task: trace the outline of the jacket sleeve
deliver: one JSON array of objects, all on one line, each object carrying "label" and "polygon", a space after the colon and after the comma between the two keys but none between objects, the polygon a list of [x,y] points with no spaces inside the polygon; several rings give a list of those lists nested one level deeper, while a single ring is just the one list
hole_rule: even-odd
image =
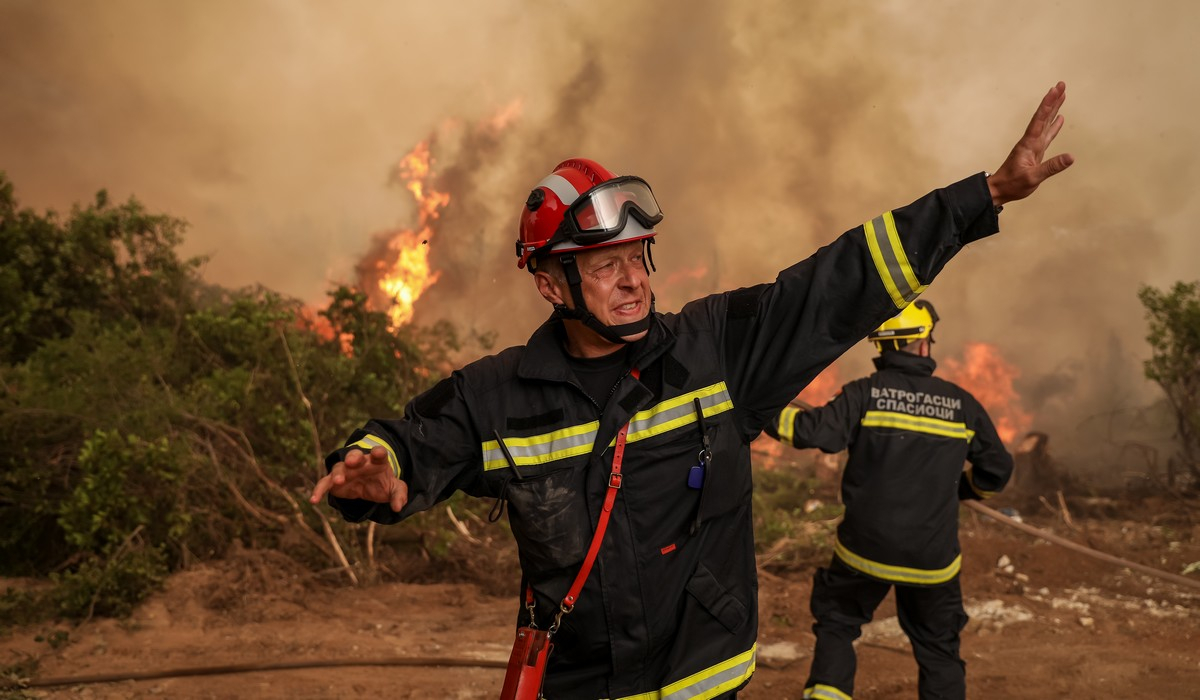
[{"label": "jacket sleeve", "polygon": [[728,292],[724,335],[726,374],[745,440],[753,439],[771,419],[830,363],[918,296],[963,245],[996,232],[999,226],[983,172],[944,188],[936,190],[907,206],[883,214],[847,232],[805,260],[781,272],[774,283]]},{"label": "jacket sleeve", "polygon": [[343,499],[330,495],[327,501],[349,521],[360,522],[367,519],[386,524],[396,522],[445,500],[458,489],[474,495],[489,495],[482,474],[482,443],[475,434],[464,397],[461,376],[457,372],[412,400],[406,407],[403,418],[396,420],[373,419],[352,434],[345,446],[329,454],[325,459],[327,470],[343,459],[348,451],[355,448],[367,451],[377,445],[385,446],[393,470],[409,487],[409,501],[399,513],[393,512],[389,505],[362,500]]},{"label": "jacket sleeve", "polygon": [[857,383],[845,386],[841,393],[826,405],[810,409],[804,409],[791,406],[785,407],[773,422],[768,424],[765,430],[771,437],[797,448],[816,448],[831,454],[847,449],[856,437],[863,413],[861,383]]},{"label": "jacket sleeve", "polygon": [[989,498],[1002,490],[1010,479],[1013,469],[1013,460],[1003,443],[987,413],[969,393],[963,405],[971,407],[968,413],[968,429],[971,433],[967,459],[970,465],[963,474],[959,484],[959,500],[981,500]]}]

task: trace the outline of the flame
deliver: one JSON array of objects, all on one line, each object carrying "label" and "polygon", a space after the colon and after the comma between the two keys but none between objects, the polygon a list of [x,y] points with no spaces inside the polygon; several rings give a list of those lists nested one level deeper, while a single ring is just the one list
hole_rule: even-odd
[{"label": "flame", "polygon": [[[383,234],[379,245],[369,257],[372,261],[360,266],[360,274],[367,279],[368,293],[375,307],[386,307],[393,330],[412,321],[415,303],[422,293],[437,281],[439,274],[431,269],[428,261],[429,243],[434,233],[434,223],[450,201],[450,194],[434,189],[430,184],[434,161],[430,148],[430,138],[420,142],[398,162],[391,180],[399,183],[412,195],[417,205],[417,226],[413,229],[401,229]],[[377,291],[370,291],[371,279]]]},{"label": "flame", "polygon": [[785,450],[793,449],[763,432],[751,444],[752,463],[762,469],[769,471],[779,468],[786,458],[792,456],[785,454]]},{"label": "flame", "polygon": [[827,367],[803,389],[797,397],[797,400],[815,407],[824,405],[833,399],[840,390],[842,383],[839,378],[839,372],[836,364],[832,364]]},{"label": "flame", "polygon": [[[754,463],[764,470],[772,470],[787,464],[794,464],[806,458],[798,457],[801,453],[763,433],[750,444]],[[836,365],[830,365],[824,370],[805,387],[795,399],[800,402],[813,406],[823,405],[834,398],[841,386]],[[813,450],[813,463],[818,466],[826,466],[827,456]],[[837,466],[835,456],[834,469]]]},{"label": "flame", "polygon": [[952,358],[945,361],[939,374],[970,392],[983,406],[993,421],[1002,440],[1010,445],[1018,436],[1028,431],[1032,423],[1032,416],[1022,408],[1020,398],[1013,386],[1013,380],[1020,374],[1018,369],[1004,360],[995,346],[981,342],[970,342],[965,348],[964,359],[960,362]]},{"label": "flame", "polygon": [[349,333],[336,333],[329,320],[310,307],[302,306],[298,311],[294,324],[296,328],[313,333],[325,341],[338,340],[342,354],[349,357],[353,357],[353,335]]},{"label": "flame", "polygon": [[451,200],[451,194],[434,188],[436,160],[433,155],[434,143],[443,143],[443,153],[448,152],[453,170],[456,150],[478,148],[480,143],[492,141],[522,114],[522,101],[517,98],[474,125],[467,135],[458,134],[461,120],[447,119],[439,130],[417,144],[396,163],[390,181],[403,187],[416,202],[416,223],[414,227],[390,231],[376,235],[371,251],[356,265],[360,287],[367,293],[371,309],[387,309],[390,326],[393,330],[411,322],[414,314],[414,305],[424,292],[438,281],[440,273],[431,269],[429,261],[430,244],[437,229],[436,223]]}]

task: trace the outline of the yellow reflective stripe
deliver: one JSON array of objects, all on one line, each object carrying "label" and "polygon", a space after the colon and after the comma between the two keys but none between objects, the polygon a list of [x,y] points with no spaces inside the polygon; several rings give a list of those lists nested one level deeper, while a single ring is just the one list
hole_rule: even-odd
[{"label": "yellow reflective stripe", "polygon": [[878,274],[894,304],[899,309],[907,307],[907,302],[897,289],[888,270],[887,264],[880,249],[873,222],[869,220],[863,224],[866,241]]},{"label": "yellow reflective stripe", "polygon": [[802,699],[833,700],[852,700],[852,696],[847,694],[835,687],[824,684],[815,684],[815,685],[804,689]]},{"label": "yellow reflective stripe", "polygon": [[920,283],[908,260],[897,230],[892,212],[888,211],[883,214],[887,235],[891,243],[892,249],[906,281],[912,292],[912,296],[908,297],[906,301],[911,301],[928,287]]},{"label": "yellow reflective stripe", "polygon": [[961,567],[961,553],[950,564],[942,569],[929,570],[889,565],[867,559],[848,550],[838,539],[835,543],[835,554],[845,563],[852,568],[880,579],[894,582],[929,585],[943,583],[952,579],[958,574]]},{"label": "yellow reflective stripe", "polygon": [[[699,398],[705,418],[733,409],[733,404],[724,381],[665,400],[648,409],[639,412],[632,417],[626,442],[636,442],[695,423],[697,419],[693,401]],[[528,467],[588,454],[592,451],[599,427],[599,420],[532,437],[506,437],[504,442],[518,467]],[[508,468],[508,462],[496,439],[482,443],[484,470]]]},{"label": "yellow reflective stripe", "polygon": [[780,439],[790,445],[794,444],[794,424],[795,418],[801,410],[792,406],[788,406],[783,409],[779,416],[776,429]]},{"label": "yellow reflective stripe", "polygon": [[[639,412],[632,417],[626,442],[634,442],[656,436],[696,422],[697,418],[693,402],[696,397],[700,399],[704,417],[709,417],[733,409],[733,404],[724,381],[661,402],[653,407]],[[614,439],[609,446],[616,444]]]},{"label": "yellow reflective stripe", "polygon": [[963,478],[967,479],[968,484],[972,491],[982,499],[987,499],[997,494],[997,491],[989,491],[983,490],[977,487],[974,481],[972,468],[968,468],[963,476]]},{"label": "yellow reflective stripe", "polygon": [[871,410],[867,412],[861,422],[863,426],[901,429],[947,437],[963,439],[969,443],[975,432],[967,430],[965,423],[945,421],[939,419],[917,416],[901,413]]},{"label": "yellow reflective stripe", "polygon": [[365,448],[368,453],[374,446],[383,446],[387,451],[389,463],[395,476],[400,479],[402,472],[400,463],[392,447],[385,441],[373,435],[368,435],[349,446]]},{"label": "yellow reflective stripe", "polygon": [[903,309],[927,287],[921,284],[909,262],[898,232],[892,212],[889,211],[863,224],[864,235],[875,267],[888,293],[897,309]]},{"label": "yellow reflective stripe", "polygon": [[[546,434],[528,437],[506,437],[504,441],[518,467],[538,465],[590,453],[592,449],[599,426],[599,421],[592,421],[588,423],[562,429]],[[509,466],[497,440],[482,443],[485,470],[501,469]]]},{"label": "yellow reflective stripe", "polygon": [[753,644],[749,650],[655,691],[620,698],[617,700],[708,700],[730,691],[747,681],[755,671],[757,644]]}]

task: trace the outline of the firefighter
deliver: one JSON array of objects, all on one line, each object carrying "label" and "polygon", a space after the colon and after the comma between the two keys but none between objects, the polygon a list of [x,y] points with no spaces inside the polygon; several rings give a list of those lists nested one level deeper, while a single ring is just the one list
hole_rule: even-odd
[{"label": "firefighter", "polygon": [[[654,310],[648,251],[664,216],[648,184],[638,177],[618,176],[590,159],[565,160],[537,184],[521,207],[516,266],[526,269],[553,312],[524,344],[468,364],[410,402],[400,419],[372,419],[325,459],[328,471],[311,494],[313,504],[325,497],[347,520],[394,523],[461,491],[506,505],[522,572],[518,625],[554,630],[544,687],[548,698],[732,697],[756,669],[757,610],[749,445],[771,419],[823,368],[914,298],[962,246],[998,231],[998,207],[1031,194],[1042,182],[1074,162],[1068,153],[1045,159],[1045,150],[1061,128],[1065,87],[1061,82],[1044,97],[1024,135],[994,175],[981,172],[856,227],[767,283],[697,299],[673,314]],[[566,602],[598,531],[604,535],[579,595]]]},{"label": "firefighter", "polygon": [[867,336],[880,352],[874,374],[846,385],[829,405],[811,409],[785,408],[767,433],[798,448],[818,448],[829,453],[850,450],[840,487],[845,514],[838,528],[831,564],[815,573],[810,605],[815,622],[816,647],[803,698],[845,700],[852,697],[857,658],[852,644],[889,590],[894,587],[899,623],[909,638],[919,667],[920,698],[965,698],[965,666],[959,655],[959,634],[966,622],[959,580],[961,558],[957,529],[959,499],[984,499],[1003,489],[1012,474],[1013,462],[988,415],[971,394],[952,383],[933,376],[936,364],[930,353],[937,316],[932,304],[919,299]]}]

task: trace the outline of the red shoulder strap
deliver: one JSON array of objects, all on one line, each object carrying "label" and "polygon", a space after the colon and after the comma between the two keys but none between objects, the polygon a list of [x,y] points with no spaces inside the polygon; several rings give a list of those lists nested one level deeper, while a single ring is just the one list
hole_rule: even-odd
[{"label": "red shoulder strap", "polygon": [[[567,613],[572,610],[584,585],[596,558],[606,530],[617,493],[621,486],[622,480],[621,469],[629,424],[628,421],[618,433],[615,444],[612,466],[604,502],[591,543],[580,570],[561,604],[562,613]],[[631,375],[637,380],[641,374],[636,367],[631,370]]]}]

